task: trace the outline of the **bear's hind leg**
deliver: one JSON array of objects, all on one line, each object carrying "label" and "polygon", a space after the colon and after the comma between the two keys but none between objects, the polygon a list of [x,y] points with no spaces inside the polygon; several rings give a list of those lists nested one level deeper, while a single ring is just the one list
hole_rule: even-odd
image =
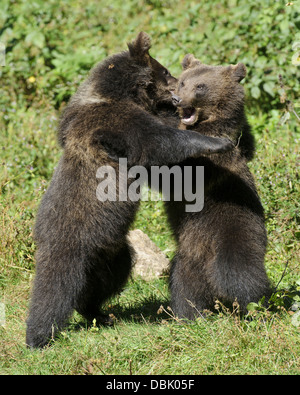
[{"label": "bear's hind leg", "polygon": [[[53,264],[53,259],[43,260],[41,263],[37,257],[37,270],[33,288],[28,319],[27,320],[26,344],[32,348],[45,346],[56,333],[64,327],[74,308],[75,301],[84,283],[84,273],[72,258],[65,256],[59,261]],[[65,264],[71,261],[72,265]]]},{"label": "bear's hind leg", "polygon": [[76,310],[89,321],[96,319],[97,323],[104,324],[110,324],[111,322],[108,316],[101,313],[101,308],[104,302],[119,292],[125,284],[130,274],[132,266],[132,252],[130,248],[126,243],[118,252],[115,256],[111,257],[110,254],[103,252],[93,259],[92,267],[87,275],[86,287],[83,289],[75,307]]},{"label": "bear's hind leg", "polygon": [[233,302],[238,302],[240,311],[247,314],[247,306],[251,301],[256,303],[265,297],[265,303],[267,303],[272,291],[264,266],[264,256],[263,251],[255,254],[255,248],[249,249],[245,248],[232,248],[229,252],[225,249],[221,250],[217,255],[211,274],[211,280],[214,285],[218,299],[232,306]]},{"label": "bear's hind leg", "polygon": [[213,309],[213,297],[209,283],[207,282],[207,278],[200,261],[201,260],[193,260],[186,256],[182,256],[178,253],[173,259],[171,268],[170,279],[171,307],[176,316],[180,318],[186,318],[192,320],[201,315],[205,309]]}]

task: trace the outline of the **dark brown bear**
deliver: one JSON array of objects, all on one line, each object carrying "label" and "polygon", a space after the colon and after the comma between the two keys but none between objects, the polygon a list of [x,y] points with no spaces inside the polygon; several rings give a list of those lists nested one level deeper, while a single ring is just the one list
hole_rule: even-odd
[{"label": "dark brown bear", "polygon": [[120,290],[125,283],[131,270],[131,249],[125,237],[138,209],[138,201],[101,201],[97,199],[96,193],[99,180],[95,177],[100,166],[110,166],[119,176],[117,158],[127,158],[129,165],[142,165],[146,167],[179,162],[189,157],[211,152],[221,152],[233,148],[229,140],[207,137],[191,131],[186,133],[163,124],[156,115],[164,112],[167,106],[172,105],[169,87],[176,81],[165,68],[149,55],[150,40],[147,34],[141,32],[133,43],[128,45],[129,50],[112,56],[97,65],[72,99],[63,114],[59,129],[59,140],[63,148],[63,154],[39,208],[35,229],[35,239],[37,244],[36,263],[36,273],[27,327],[26,345],[37,347],[45,345],[51,336],[63,327],[74,309],[88,319],[101,318],[100,309],[103,302]]},{"label": "dark brown bear", "polygon": [[182,62],[184,70],[178,81],[178,88],[173,100],[177,107],[181,118],[181,129],[192,129],[208,136],[226,136],[238,144],[235,149],[222,155],[207,155],[197,159],[189,159],[181,163],[181,166],[204,166],[204,208],[198,212],[185,212],[185,202],[166,202],[167,212],[178,243],[178,249],[172,263],[170,282],[172,308],[177,316],[192,319],[205,309],[213,309],[216,300],[232,305],[236,299],[242,312],[246,312],[247,305],[270,295],[270,287],[264,266],[264,258],[267,242],[263,209],[253,179],[246,162],[253,154],[254,145],[244,111],[244,89],[239,83],[246,75],[246,67],[242,64],[227,67],[217,66],[210,66],[202,64],[192,55],[187,55]]}]

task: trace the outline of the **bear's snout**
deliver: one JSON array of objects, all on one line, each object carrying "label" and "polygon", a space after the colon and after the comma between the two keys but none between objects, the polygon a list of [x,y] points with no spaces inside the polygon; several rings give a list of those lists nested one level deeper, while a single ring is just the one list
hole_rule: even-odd
[{"label": "bear's snout", "polygon": [[171,91],[172,95],[172,102],[174,106],[178,106],[182,101],[182,99],[178,96],[176,95],[172,92]]}]

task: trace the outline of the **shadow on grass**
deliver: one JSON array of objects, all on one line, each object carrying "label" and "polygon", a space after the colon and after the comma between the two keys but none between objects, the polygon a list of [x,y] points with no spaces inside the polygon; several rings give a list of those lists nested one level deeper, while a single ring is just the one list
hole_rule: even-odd
[{"label": "shadow on grass", "polygon": [[160,307],[163,306],[165,310],[170,305],[170,301],[164,298],[160,298],[150,297],[143,300],[135,304],[124,306],[117,305],[113,307],[113,313],[117,320],[122,320],[128,322],[133,322],[137,323],[142,322],[149,322],[151,323],[158,322],[171,317]]},{"label": "shadow on grass", "polygon": [[[170,300],[162,296],[158,297],[152,295],[149,297],[140,298],[134,303],[125,302],[119,303],[116,301],[105,306],[102,311],[106,321],[110,319],[110,323],[98,322],[89,322],[77,313],[77,317],[68,326],[69,330],[75,331],[89,328],[96,325],[98,327],[116,326],[120,323],[151,324],[155,323],[159,324],[164,320],[170,320],[173,316],[173,312],[169,310]],[[300,292],[293,286],[286,289],[277,290],[272,296],[266,307],[259,303],[254,305],[254,310],[262,312],[276,313],[281,309],[295,311],[300,310]],[[209,315],[217,316],[220,311],[229,315],[238,314],[248,320],[253,320],[253,313],[248,316],[242,313],[238,313],[236,308],[231,305],[225,306],[220,302],[220,310],[214,310],[214,312],[209,312]],[[208,316],[204,313],[204,317]]]},{"label": "shadow on grass", "polygon": [[[106,306],[102,311],[104,317],[111,318],[110,323],[100,322],[98,320],[96,326],[101,327],[118,325],[118,322],[135,323],[159,323],[163,320],[170,319],[170,315],[166,311],[170,303],[168,299],[162,298],[149,297],[139,301],[135,304],[129,304],[125,305],[115,304]],[[92,321],[88,321],[78,314],[77,315],[68,326],[68,330],[77,331],[82,330],[83,328],[87,329],[96,323]],[[160,307],[163,306],[163,309]]]}]

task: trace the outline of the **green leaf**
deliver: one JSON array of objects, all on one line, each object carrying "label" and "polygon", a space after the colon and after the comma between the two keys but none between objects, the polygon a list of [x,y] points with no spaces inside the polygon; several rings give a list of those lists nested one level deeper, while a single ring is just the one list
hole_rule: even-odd
[{"label": "green leaf", "polygon": [[274,97],[275,95],[275,83],[271,82],[267,82],[263,84],[263,88],[265,92],[267,92],[270,96]]},{"label": "green leaf", "polygon": [[293,325],[297,327],[299,327],[300,325],[300,311],[296,311],[298,312],[294,313],[291,319],[292,326]]},{"label": "green leaf", "polygon": [[282,116],[280,120],[280,124],[283,125],[286,121],[290,119],[290,112],[286,111],[283,116]]},{"label": "green leaf", "polygon": [[258,99],[261,95],[261,94],[260,90],[258,86],[255,86],[251,88],[251,95],[254,99]]},{"label": "green leaf", "polygon": [[40,32],[35,31],[31,31],[25,38],[25,42],[31,45],[33,45],[39,48],[43,48],[45,44],[45,39],[44,35]]},{"label": "green leaf", "polygon": [[289,23],[288,19],[285,19],[279,23],[279,25],[281,32],[284,32],[289,30]]},{"label": "green leaf", "polygon": [[292,57],[292,61],[291,61],[294,66],[299,66],[300,64],[300,51],[297,51]]},{"label": "green leaf", "polygon": [[257,311],[259,309],[259,305],[257,303],[253,302],[249,303],[247,306],[247,310],[250,311]]}]

